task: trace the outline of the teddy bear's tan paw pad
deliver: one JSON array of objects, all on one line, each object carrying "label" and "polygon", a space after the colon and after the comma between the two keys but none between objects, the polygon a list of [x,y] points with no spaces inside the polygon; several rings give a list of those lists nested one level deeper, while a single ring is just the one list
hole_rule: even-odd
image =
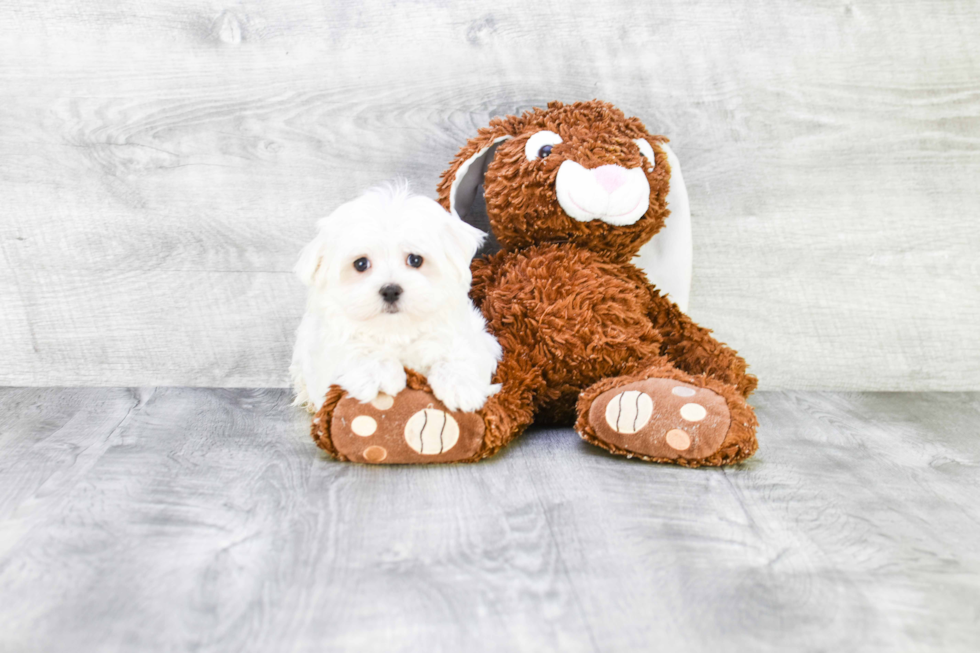
[{"label": "teddy bear's tan paw pad", "polygon": [[589,414],[589,421],[598,438],[627,451],[653,458],[684,459],[697,459],[706,457],[718,450],[727,434],[731,420],[727,404],[721,396],[708,389],[668,379],[653,378],[626,384],[601,394],[593,401]]},{"label": "teddy bear's tan paw pad", "polygon": [[470,458],[476,454],[483,442],[484,426],[482,418],[474,413],[450,412],[440,401],[430,394],[419,390],[405,389],[394,397],[382,394],[370,402],[362,403],[348,396],[339,402],[333,414],[331,425],[331,437],[338,452],[352,461],[379,464],[452,462]]}]

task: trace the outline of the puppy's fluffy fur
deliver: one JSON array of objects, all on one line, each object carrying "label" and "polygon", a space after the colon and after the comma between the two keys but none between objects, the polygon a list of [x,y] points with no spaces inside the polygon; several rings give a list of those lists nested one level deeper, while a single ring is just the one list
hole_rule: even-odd
[{"label": "puppy's fluffy fur", "polygon": [[309,288],[307,310],[300,325],[290,370],[298,404],[317,411],[331,385],[337,384],[360,401],[371,401],[381,392],[394,396],[406,386],[406,367],[425,375],[436,396],[451,410],[475,411],[500,387],[490,383],[502,350],[486,329],[486,321],[467,296],[471,285],[470,262],[486,235],[446,211],[434,200],[411,194],[405,184],[373,189],[319,221],[317,237],[304,249],[294,271]]}]

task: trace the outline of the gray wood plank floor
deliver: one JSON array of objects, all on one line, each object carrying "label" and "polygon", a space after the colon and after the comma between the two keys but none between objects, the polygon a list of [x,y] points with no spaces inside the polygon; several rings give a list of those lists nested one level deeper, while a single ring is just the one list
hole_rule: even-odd
[{"label": "gray wood plank floor", "polygon": [[584,443],[569,430],[535,430],[497,458],[472,466],[380,468],[335,463],[318,452],[306,435],[307,416],[291,406],[283,389],[0,389],[0,651],[180,651],[431,650],[435,651],[824,650],[980,650],[980,393],[874,394],[767,392],[754,397],[761,421],[761,449],[752,462],[726,470],[689,470],[616,459]]}]

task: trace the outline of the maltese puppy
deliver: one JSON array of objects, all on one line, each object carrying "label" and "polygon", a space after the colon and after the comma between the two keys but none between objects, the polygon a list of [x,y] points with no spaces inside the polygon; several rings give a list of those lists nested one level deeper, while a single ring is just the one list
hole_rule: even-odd
[{"label": "maltese puppy", "polygon": [[448,212],[432,199],[412,194],[404,185],[372,189],[317,222],[318,235],[303,251],[294,271],[309,288],[306,312],[299,327],[290,372],[297,396],[295,403],[315,412],[321,405],[330,386],[337,385],[362,402],[374,400],[380,392],[393,396],[406,387],[406,367],[425,375],[436,397],[451,411],[477,411],[500,386],[490,383],[502,352],[497,340],[486,331],[486,321],[468,298],[471,283],[470,262],[486,235]]}]

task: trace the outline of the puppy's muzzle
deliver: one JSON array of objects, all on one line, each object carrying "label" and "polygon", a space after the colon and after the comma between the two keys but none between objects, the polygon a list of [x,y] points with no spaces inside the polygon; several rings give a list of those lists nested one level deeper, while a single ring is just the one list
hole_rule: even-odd
[{"label": "puppy's muzzle", "polygon": [[387,313],[394,313],[399,311],[396,305],[403,292],[403,288],[397,284],[388,284],[379,288],[379,292],[385,303],[384,311]]}]

